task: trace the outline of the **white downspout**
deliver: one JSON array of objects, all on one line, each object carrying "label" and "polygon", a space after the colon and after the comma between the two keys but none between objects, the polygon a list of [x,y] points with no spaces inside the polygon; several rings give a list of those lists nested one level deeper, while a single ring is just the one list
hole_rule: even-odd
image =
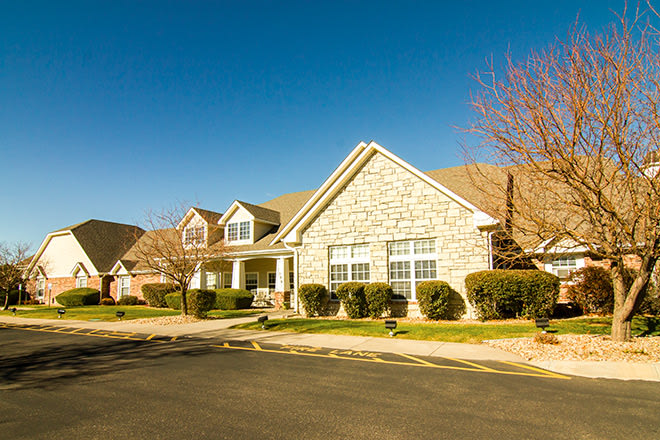
[{"label": "white downspout", "polygon": [[286,242],[282,242],[286,249],[293,251],[293,266],[292,268],[294,272],[294,283],[293,290],[291,293],[292,298],[291,301],[294,313],[299,313],[298,289],[299,281],[299,263],[298,249],[290,246]]}]

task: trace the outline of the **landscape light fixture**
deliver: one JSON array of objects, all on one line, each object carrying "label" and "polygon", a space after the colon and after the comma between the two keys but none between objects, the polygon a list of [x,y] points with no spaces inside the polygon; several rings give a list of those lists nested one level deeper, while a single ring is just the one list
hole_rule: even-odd
[{"label": "landscape light fixture", "polygon": [[17,309],[15,307],[11,309],[11,311],[14,317],[16,314]]},{"label": "landscape light fixture", "polygon": [[126,314],[125,313],[124,311],[118,311],[117,310],[116,315],[121,322],[122,317]]},{"label": "landscape light fixture", "polygon": [[547,333],[545,329],[548,327],[549,327],[549,319],[547,318],[539,318],[535,320],[536,327],[542,329],[542,333]]},{"label": "landscape light fixture", "polygon": [[397,325],[397,321],[395,320],[385,320],[385,328],[388,329],[389,329],[389,336],[392,337],[394,336],[394,331],[392,330],[396,329]]},{"label": "landscape light fixture", "polygon": [[58,319],[63,317],[61,316],[66,313],[66,310],[64,309],[58,309],[57,311],[58,315]]},{"label": "landscape light fixture", "polygon": [[265,329],[265,323],[268,319],[268,317],[267,315],[263,315],[263,316],[258,317],[258,322],[262,324],[262,329]]}]

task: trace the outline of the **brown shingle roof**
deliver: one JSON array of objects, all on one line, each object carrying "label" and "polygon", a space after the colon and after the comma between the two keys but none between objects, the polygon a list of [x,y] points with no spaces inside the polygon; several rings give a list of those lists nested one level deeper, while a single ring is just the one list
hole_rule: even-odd
[{"label": "brown shingle roof", "polygon": [[280,224],[280,214],[278,211],[260,206],[251,204],[246,202],[237,200],[237,204],[238,203],[243,207],[258,220],[262,220],[269,223]]},{"label": "brown shingle roof", "polygon": [[93,219],[55,231],[57,232],[69,230],[74,236],[94,265],[99,272],[108,272],[118,260],[135,241],[137,237],[143,234],[144,230],[136,226]]},{"label": "brown shingle roof", "polygon": [[216,225],[223,214],[221,213],[216,212],[199,208],[197,207],[192,208],[208,223],[211,224]]}]

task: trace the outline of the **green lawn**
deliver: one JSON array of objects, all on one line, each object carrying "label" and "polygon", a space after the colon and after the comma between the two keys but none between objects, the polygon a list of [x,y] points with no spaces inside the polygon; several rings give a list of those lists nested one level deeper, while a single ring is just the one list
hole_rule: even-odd
[{"label": "green lawn", "polygon": [[[84,320],[117,321],[116,312],[119,310],[126,312],[122,320],[127,320],[165,316],[179,315],[182,312],[165,308],[152,308],[144,306],[82,306],[78,307],[62,307],[67,310],[61,319]],[[36,306],[20,306],[23,307],[30,307],[30,310],[18,310],[16,316],[27,318],[53,319],[58,317],[58,307]],[[209,312],[209,316],[220,318],[230,318],[241,317],[261,313],[261,310],[246,309],[248,310],[216,310]],[[0,311],[0,315],[12,315],[11,311]]]},{"label": "green lawn", "polygon": [[[533,322],[515,323],[500,323],[496,322],[478,323],[413,323],[399,321],[396,331],[396,338],[467,343],[478,343],[483,340],[508,338],[529,337],[540,331]],[[306,333],[320,333],[344,335],[388,337],[388,332],[384,327],[384,321],[320,319],[286,319],[267,321],[267,330]],[[611,329],[611,318],[597,318],[578,318],[559,320],[551,320],[551,325],[548,330],[561,334],[609,334]],[[637,317],[633,323],[633,334],[660,336],[660,318],[649,318]],[[245,323],[232,328],[261,330],[261,323]]]}]

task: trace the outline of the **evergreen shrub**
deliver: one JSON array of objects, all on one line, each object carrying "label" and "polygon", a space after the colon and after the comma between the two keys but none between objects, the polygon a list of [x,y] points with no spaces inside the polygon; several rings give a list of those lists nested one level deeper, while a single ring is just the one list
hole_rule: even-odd
[{"label": "evergreen shrub", "polygon": [[313,316],[318,316],[322,315],[324,309],[327,304],[329,297],[326,287],[320,284],[301,284],[298,290],[299,297],[304,309],[306,316],[310,317]]}]

